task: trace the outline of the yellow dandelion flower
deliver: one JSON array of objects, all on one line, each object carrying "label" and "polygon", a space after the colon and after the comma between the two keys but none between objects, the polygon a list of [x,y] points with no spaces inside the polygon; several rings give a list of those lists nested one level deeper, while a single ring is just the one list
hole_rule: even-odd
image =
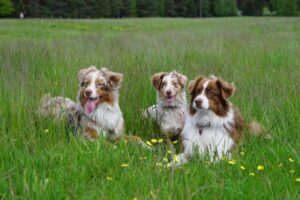
[{"label": "yellow dandelion flower", "polygon": [[158,162],[156,162],[156,167],[162,167],[164,165],[162,163]]},{"label": "yellow dandelion flower", "polygon": [[294,163],[294,160],[292,158],[288,158],[288,161],[292,163]]},{"label": "yellow dandelion flower", "polygon": [[298,178],[295,179],[296,182],[300,182],[300,177]]},{"label": "yellow dandelion flower", "polygon": [[128,163],[124,163],[120,165],[122,166],[121,167],[125,168],[129,166],[129,164]]},{"label": "yellow dandelion flower", "polygon": [[245,154],[246,153],[242,151],[241,150],[240,155],[244,156]]},{"label": "yellow dandelion flower", "polygon": [[158,142],[157,139],[151,139],[151,142],[154,144]]},{"label": "yellow dandelion flower", "polygon": [[105,178],[110,181],[112,180],[112,178],[108,176]]},{"label": "yellow dandelion flower", "polygon": [[124,140],[125,144],[127,144],[129,142],[126,140]]},{"label": "yellow dandelion flower", "polygon": [[133,200],[138,200],[138,198],[137,197],[133,197]]},{"label": "yellow dandelion flower", "polygon": [[241,165],[240,168],[242,170],[246,170],[246,168],[245,167]]},{"label": "yellow dandelion flower", "polygon": [[251,172],[248,174],[251,176],[255,176],[255,173]]},{"label": "yellow dandelion flower", "polygon": [[167,151],[168,154],[172,154],[172,151],[170,150]]},{"label": "yellow dandelion flower", "polygon": [[150,141],[146,141],[146,143],[148,146],[152,146],[152,143]]},{"label": "yellow dandelion flower", "polygon": [[294,172],[295,174],[295,170],[289,170],[289,173],[293,174]]},{"label": "yellow dandelion flower", "polygon": [[48,133],[49,131],[49,129],[45,129],[45,131],[43,132]]},{"label": "yellow dandelion flower", "polygon": [[168,159],[167,158],[163,158],[164,163],[165,162],[168,162]]},{"label": "yellow dandelion flower", "polygon": [[230,160],[229,159],[228,164],[235,165],[236,164],[236,160]]},{"label": "yellow dandelion flower", "polygon": [[173,159],[173,160],[178,161],[178,158],[176,154],[174,154]]},{"label": "yellow dandelion flower", "polygon": [[282,167],[283,165],[284,164],[280,163],[279,162],[278,167]]},{"label": "yellow dandelion flower", "polygon": [[158,138],[158,143],[162,143],[163,141],[164,140],[160,138],[159,140]]},{"label": "yellow dandelion flower", "polygon": [[172,144],[177,144],[178,142],[178,140],[176,140],[172,142],[174,143]]},{"label": "yellow dandelion flower", "polygon": [[258,165],[257,168],[258,171],[263,171],[264,170],[264,166],[262,165]]}]

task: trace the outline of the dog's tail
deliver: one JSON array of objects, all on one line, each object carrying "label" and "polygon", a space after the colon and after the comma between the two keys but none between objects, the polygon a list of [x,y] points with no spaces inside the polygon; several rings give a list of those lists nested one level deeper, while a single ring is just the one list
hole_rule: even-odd
[{"label": "dog's tail", "polygon": [[67,119],[70,113],[76,110],[76,103],[73,101],[67,98],[63,97],[50,97],[52,96],[48,93],[49,94],[45,94],[41,99],[39,107],[37,111],[38,116],[47,117],[51,116],[58,120]]},{"label": "dog's tail", "polygon": [[266,134],[267,132],[265,127],[261,124],[255,120],[254,120],[249,123],[247,129],[248,127],[250,135],[255,136],[262,136]]}]

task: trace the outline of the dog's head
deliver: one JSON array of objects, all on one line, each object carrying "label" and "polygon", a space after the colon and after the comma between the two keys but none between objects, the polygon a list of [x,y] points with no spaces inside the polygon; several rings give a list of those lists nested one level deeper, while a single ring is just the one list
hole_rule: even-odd
[{"label": "dog's head", "polygon": [[208,78],[202,76],[198,76],[197,78],[189,83],[188,90],[190,95],[192,96],[190,106],[190,110],[191,114],[195,114],[198,110],[210,110],[219,116],[225,116],[229,108],[229,103],[228,98],[233,95],[235,91],[235,87],[232,83],[230,84],[219,78],[212,76]]},{"label": "dog's head", "polygon": [[163,72],[157,73],[153,75],[151,80],[152,84],[158,92],[159,96],[160,99],[164,101],[167,105],[172,105],[172,104],[177,98],[181,98],[181,96],[184,90],[187,81],[187,77],[174,71],[170,72],[171,73]]},{"label": "dog's head", "polygon": [[96,109],[98,105],[104,102],[114,106],[115,97],[114,93],[116,93],[120,87],[123,79],[123,75],[119,73],[113,72],[105,68],[98,69],[93,66],[88,68],[82,69],[78,72],[78,77],[80,82],[79,95],[79,100],[81,105],[86,113],[90,114]]}]

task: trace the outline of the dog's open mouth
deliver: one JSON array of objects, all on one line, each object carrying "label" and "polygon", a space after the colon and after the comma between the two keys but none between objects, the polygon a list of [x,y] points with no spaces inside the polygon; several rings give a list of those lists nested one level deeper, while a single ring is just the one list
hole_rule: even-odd
[{"label": "dog's open mouth", "polygon": [[95,109],[100,100],[100,97],[92,98],[89,97],[84,107],[84,111],[87,113],[92,113]]},{"label": "dog's open mouth", "polygon": [[175,96],[166,96],[165,98],[168,104],[170,104],[175,100]]}]

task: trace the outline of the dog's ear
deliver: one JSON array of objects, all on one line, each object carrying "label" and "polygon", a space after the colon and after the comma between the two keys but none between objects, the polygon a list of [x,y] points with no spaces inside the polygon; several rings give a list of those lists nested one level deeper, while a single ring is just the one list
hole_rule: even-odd
[{"label": "dog's ear", "polygon": [[228,83],[223,80],[219,78],[218,78],[216,83],[217,83],[218,86],[224,99],[227,99],[234,94],[236,88],[235,87],[233,83]]},{"label": "dog's ear", "polygon": [[192,94],[193,93],[195,88],[198,84],[200,82],[205,78],[205,77],[201,75],[199,76],[193,80],[189,82],[188,86],[188,90],[189,94]]},{"label": "dog's ear", "polygon": [[92,71],[96,70],[98,69],[94,66],[91,66],[91,67],[79,70],[78,74],[78,78],[81,84],[83,82],[87,74]]},{"label": "dog's ear", "polygon": [[160,84],[163,78],[167,73],[165,72],[160,72],[155,74],[154,74],[151,79],[151,82],[153,86],[157,89],[159,89]]},{"label": "dog's ear", "polygon": [[107,76],[107,80],[109,84],[112,88],[116,89],[120,88],[123,80],[123,74],[115,72],[109,71],[107,71],[105,72]]},{"label": "dog's ear", "polygon": [[186,84],[188,79],[187,76],[186,76],[175,71],[173,73],[177,76],[179,83],[183,86],[181,87],[185,87]]}]

